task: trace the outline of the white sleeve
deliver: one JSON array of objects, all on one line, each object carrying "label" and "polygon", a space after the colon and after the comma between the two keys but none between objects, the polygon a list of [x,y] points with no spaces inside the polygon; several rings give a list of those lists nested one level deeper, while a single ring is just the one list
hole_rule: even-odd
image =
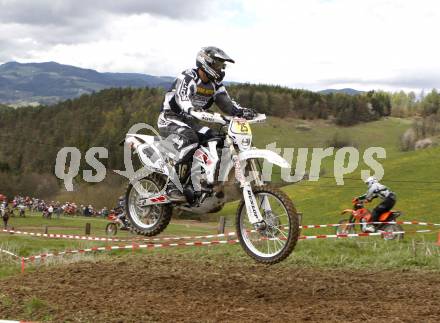
[{"label": "white sleeve", "polygon": [[190,98],[194,93],[196,88],[196,84],[193,78],[189,75],[183,74],[177,78],[176,91],[175,98],[177,103],[184,112],[189,113],[189,109],[193,108]]},{"label": "white sleeve", "polygon": [[377,184],[373,184],[368,190],[366,194],[366,199],[369,200],[370,200],[375,197],[377,189]]}]

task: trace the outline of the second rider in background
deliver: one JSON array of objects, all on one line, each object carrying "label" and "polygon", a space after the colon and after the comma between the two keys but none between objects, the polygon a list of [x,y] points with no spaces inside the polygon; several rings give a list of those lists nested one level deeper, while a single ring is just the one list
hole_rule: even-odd
[{"label": "second rider in background", "polygon": [[[359,197],[359,200],[366,200],[369,202],[375,198],[378,197],[382,199],[381,203],[373,209],[372,213],[371,222],[378,222],[380,215],[386,212],[391,210],[394,206],[396,202],[396,194],[387,187],[378,182],[376,178],[370,175],[365,182],[368,186],[368,189],[367,193]],[[365,231],[370,232],[376,232],[374,225],[368,225],[365,227]]]}]

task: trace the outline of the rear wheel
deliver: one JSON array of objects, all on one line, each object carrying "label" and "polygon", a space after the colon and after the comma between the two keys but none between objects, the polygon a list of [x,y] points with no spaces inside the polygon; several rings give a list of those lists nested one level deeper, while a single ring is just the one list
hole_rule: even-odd
[{"label": "rear wheel", "polygon": [[107,235],[113,235],[113,236],[117,234],[117,225],[114,223],[108,223],[106,227],[105,231]]},{"label": "rear wheel", "polygon": [[[385,232],[383,234],[383,239],[386,240],[402,240],[404,237],[403,229],[400,225],[396,224],[385,224],[381,229],[381,231]],[[402,232],[400,233],[394,233],[396,232]]]},{"label": "rear wheel", "polygon": [[347,219],[343,219],[338,222],[339,226],[336,227],[336,231],[335,229],[337,235],[348,234],[354,234],[355,232],[354,223],[350,223]]},{"label": "rear wheel", "polygon": [[147,236],[153,236],[158,234],[166,228],[170,221],[172,214],[172,208],[169,204],[151,205],[145,207],[139,206],[140,199],[145,197],[134,187],[140,184],[139,188],[151,196],[157,194],[163,190],[166,183],[164,177],[156,174],[151,174],[135,183],[135,186],[129,184],[126,194],[126,206],[127,218],[129,219],[133,231],[139,234]]},{"label": "rear wheel", "polygon": [[289,197],[284,193],[274,188],[264,186],[254,188],[254,193],[259,210],[265,222],[265,227],[255,230],[254,225],[249,222],[244,200],[240,202],[237,212],[236,225],[237,234],[241,245],[247,254],[259,262],[269,264],[273,264],[281,261],[290,255],[294,248],[298,239],[300,231],[299,226],[299,219],[293,204]]}]

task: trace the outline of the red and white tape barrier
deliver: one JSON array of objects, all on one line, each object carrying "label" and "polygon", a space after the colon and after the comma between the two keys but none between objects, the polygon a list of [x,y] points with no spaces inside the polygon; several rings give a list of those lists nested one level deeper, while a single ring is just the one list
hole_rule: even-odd
[{"label": "red and white tape barrier", "polygon": [[[20,258],[19,256],[7,250],[1,249],[0,247],[0,253],[8,254],[9,255],[15,258]],[[1,323],[1,320],[0,322]]]},{"label": "red and white tape barrier", "polygon": [[352,223],[341,223],[333,224],[311,225],[304,225],[299,228],[303,229],[324,228],[329,227],[350,226],[368,224],[392,224],[407,225],[411,225],[432,226],[440,226],[440,224],[426,222],[412,221],[392,221],[390,222],[374,222]]},{"label": "red and white tape barrier", "polygon": [[35,323],[33,322],[27,321],[23,321],[7,320],[0,320],[0,323]]},{"label": "red and white tape barrier", "polygon": [[150,249],[168,247],[193,246],[205,246],[209,245],[230,244],[235,244],[239,242],[239,240],[220,240],[216,241],[205,241],[183,242],[176,243],[146,244],[138,244],[134,243],[130,245],[95,247],[88,248],[76,250],[68,250],[60,252],[56,252],[48,253],[26,257],[21,257],[21,270],[23,274],[25,270],[25,263],[31,261],[40,259],[42,260],[48,257],[60,256],[70,254],[80,254],[88,252],[99,251],[127,250],[146,249]]},{"label": "red and white tape barrier", "polygon": [[219,240],[217,241],[198,241],[190,242],[168,243],[164,243],[138,244],[134,243],[129,245],[119,245],[99,247],[94,247],[76,250],[68,250],[61,252],[55,252],[42,254],[34,256],[26,257],[22,258],[22,260],[27,261],[32,261],[38,259],[69,254],[79,254],[88,252],[99,251],[127,250],[146,249],[151,249],[169,247],[196,246],[202,246],[224,244],[234,244],[240,242],[237,240]]},{"label": "red and white tape barrier", "polygon": [[153,242],[166,241],[188,240],[205,239],[218,238],[234,236],[236,235],[235,232],[220,234],[203,235],[195,236],[170,237],[150,238],[144,238],[134,237],[131,239],[125,239],[113,238],[101,237],[85,236],[77,235],[55,234],[45,234],[41,233],[29,232],[17,230],[12,230],[3,229],[1,232],[13,234],[32,236],[39,237],[50,238],[65,239],[84,240],[88,241],[121,242],[146,241],[155,241]]},{"label": "red and white tape barrier", "polygon": [[298,240],[318,239],[339,238],[360,237],[373,236],[394,235],[409,233],[427,233],[435,231],[436,230],[416,230],[414,231],[402,231],[388,232],[382,231],[371,233],[364,232],[360,233],[344,234],[324,235],[304,236],[300,236]]},{"label": "red and white tape barrier", "polygon": [[[43,254],[20,258],[24,261],[33,261],[39,259],[44,259],[48,257],[60,256],[70,254],[79,254],[96,251],[130,250],[143,249],[150,249],[170,247],[195,246],[203,246],[225,244],[235,244],[240,241],[235,239],[233,240],[199,241],[170,243],[158,243],[140,244],[134,243],[127,245],[119,245],[99,247],[93,247],[75,250],[67,250],[60,252],[45,253]],[[338,238],[360,237],[375,236],[381,236],[385,234],[395,235],[407,233],[405,231],[387,232],[380,231],[382,232],[368,233],[340,234],[328,235],[300,236],[299,240],[319,239]],[[415,233],[422,233],[431,232],[434,230],[419,230],[411,232]],[[261,240],[273,240],[267,238]]]},{"label": "red and white tape barrier", "polygon": [[79,240],[100,241],[107,241],[120,242],[120,239],[115,238],[99,237],[82,236],[78,235],[56,234],[48,234],[32,232],[29,232],[17,230],[2,229],[1,231],[5,233],[33,236],[39,237],[52,238],[57,238],[74,239]]},{"label": "red and white tape barrier", "polygon": [[[217,234],[193,236],[170,237],[148,238],[133,237],[132,239],[125,239],[102,237],[84,236],[78,235],[56,234],[48,234],[4,229],[0,232],[15,234],[48,238],[65,239],[69,239],[91,241],[114,242],[122,242],[145,241],[159,242],[164,241],[194,240],[203,239],[207,239],[229,237],[235,236],[236,232],[232,232],[221,234]],[[440,224],[426,222],[412,221],[395,221],[393,222],[374,222],[362,223],[363,224],[396,224],[411,225],[434,226],[440,226]],[[310,225],[306,225],[300,226],[300,229],[313,229],[331,227],[359,225],[360,223],[344,223],[340,224],[332,224]]]}]

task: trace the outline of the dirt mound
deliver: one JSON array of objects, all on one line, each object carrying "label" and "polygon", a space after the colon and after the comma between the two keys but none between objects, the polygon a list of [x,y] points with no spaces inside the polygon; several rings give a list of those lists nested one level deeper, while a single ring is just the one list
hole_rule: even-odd
[{"label": "dirt mound", "polygon": [[119,257],[113,261],[83,262],[55,268],[44,268],[36,272],[0,281],[0,318],[36,320],[49,320],[59,322],[89,322],[206,321],[387,321],[393,322],[430,321],[437,322],[440,315],[440,277],[438,273],[420,272],[357,272],[309,269],[282,266],[262,266],[247,262],[227,262],[194,260],[174,254],[162,255],[143,254]]}]

